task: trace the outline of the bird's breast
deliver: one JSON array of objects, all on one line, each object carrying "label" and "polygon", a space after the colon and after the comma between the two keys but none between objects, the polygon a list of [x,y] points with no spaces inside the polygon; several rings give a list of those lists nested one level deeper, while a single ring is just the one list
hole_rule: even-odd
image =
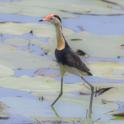
[{"label": "bird's breast", "polygon": [[67,50],[64,48],[65,49],[61,50],[56,49],[55,52],[55,56],[57,60],[57,62],[61,64],[65,64],[66,60],[66,57],[65,57],[67,53]]}]

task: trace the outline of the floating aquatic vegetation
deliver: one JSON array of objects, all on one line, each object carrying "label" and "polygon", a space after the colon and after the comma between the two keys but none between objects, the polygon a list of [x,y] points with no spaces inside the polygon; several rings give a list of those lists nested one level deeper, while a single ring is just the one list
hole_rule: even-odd
[{"label": "floating aquatic vegetation", "polygon": [[[7,111],[10,115],[6,123],[36,123],[32,120],[38,119],[38,122],[43,124],[50,123],[77,124],[84,123],[89,105],[89,98],[90,92],[84,86],[78,77],[70,75],[65,76],[64,93],[60,101],[56,104],[56,113],[50,108],[50,105],[59,92],[60,85],[59,80],[60,82],[59,72],[54,57],[54,51],[56,44],[54,28],[46,23],[39,23],[38,20],[50,12],[58,14],[63,18],[63,31],[69,43],[74,50],[80,49],[89,54],[89,58],[82,58],[82,60],[86,62],[94,75],[93,77],[85,77],[88,81],[92,82],[94,86],[100,88],[109,87],[113,87],[112,89],[95,98],[93,114],[93,120],[99,120],[94,122],[96,124],[110,124],[119,123],[118,119],[113,121],[112,111],[120,116],[123,115],[123,111],[119,111],[117,101],[124,101],[123,91],[124,67],[123,49],[119,48],[121,43],[123,48],[123,28],[122,23],[124,19],[123,7],[124,3],[123,1],[95,0],[93,1],[89,0],[65,1],[55,0],[53,3],[48,0],[43,1],[39,0],[0,0],[0,42],[0,88],[0,97],[1,103],[4,103],[8,106]],[[63,119],[57,120],[56,114],[57,113]],[[0,123],[4,124],[4,122],[0,120]]]}]

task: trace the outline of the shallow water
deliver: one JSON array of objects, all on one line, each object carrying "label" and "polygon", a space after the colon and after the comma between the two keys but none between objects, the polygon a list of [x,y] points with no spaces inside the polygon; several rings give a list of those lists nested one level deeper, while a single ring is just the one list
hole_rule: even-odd
[{"label": "shallow water", "polygon": [[[71,29],[77,32],[84,31],[85,31],[101,35],[123,35],[124,31],[123,27],[124,15],[117,15],[113,16],[107,15],[94,15],[91,14],[87,15],[79,15],[75,17],[71,18],[67,18],[63,19],[63,26]],[[24,23],[40,23],[37,21],[41,18],[39,17],[29,16],[25,15],[9,14],[0,14],[0,22],[4,22],[3,23],[7,22]],[[97,28],[98,27],[100,28]]]},{"label": "shallow water", "polygon": [[44,124],[53,123],[71,124],[73,123],[78,124],[83,122],[86,118],[87,111],[89,106],[89,96],[90,92],[84,87],[80,78],[76,76],[68,74],[64,76],[64,94],[55,106],[55,110],[50,107],[51,104],[59,92],[60,83],[60,77],[59,70],[54,57],[54,50],[56,45],[54,35],[55,35],[53,27],[49,24],[45,23],[40,23],[37,21],[50,12],[54,12],[58,14],[62,17],[62,24],[64,28],[64,34],[69,43],[74,50],[80,49],[85,51],[90,56],[86,58],[82,57],[82,61],[86,62],[94,76],[85,78],[94,85],[99,88],[104,87],[113,87],[111,90],[100,96],[95,98],[93,109],[93,121],[98,120],[94,124],[100,124],[104,123],[108,124],[121,123],[123,124],[123,120],[117,119],[113,120],[112,112],[116,113],[124,111],[123,107],[124,101],[123,93],[124,81],[124,54],[123,42],[124,44],[123,35],[124,31],[123,26],[124,17],[123,12],[123,2],[119,1],[118,3],[105,1],[83,1],[78,0],[75,2],[74,0],[70,1],[66,1],[67,7],[64,2],[60,1],[56,1],[52,4],[48,0],[44,1],[36,0],[38,1],[30,0],[0,0],[0,70],[1,68],[0,77],[0,101],[5,104],[5,113],[8,118],[4,120],[0,120],[0,123],[5,124],[34,124],[39,122]]},{"label": "shallow water", "polygon": [[[44,100],[42,101],[38,99],[38,98],[31,95],[31,93],[21,91],[5,88],[1,88],[0,91],[1,94],[5,94],[0,96],[1,102],[6,103],[7,108],[6,109],[7,113],[9,113],[9,119],[5,120],[0,120],[0,122],[4,124],[9,123],[33,123],[33,120],[30,118],[32,117],[35,119],[39,118],[37,117],[48,118],[56,118],[57,116],[65,118],[76,118],[78,119],[82,117],[83,115],[85,118],[86,112],[86,108],[81,105],[84,104],[84,106],[87,106],[86,103],[75,103],[77,102],[71,103],[68,99],[67,101],[63,100],[62,101],[57,103],[55,109],[57,111],[53,111],[53,110],[50,106],[50,102],[52,101]],[[99,112],[101,112],[103,113],[107,111],[108,111],[109,107],[107,107],[106,111],[104,108],[104,111],[99,106],[94,114],[94,118],[98,119]],[[103,117],[100,119],[105,120],[107,120],[111,117],[104,115],[100,115]],[[71,112],[71,116],[70,114]]]},{"label": "shallow water", "polygon": [[111,16],[103,15],[80,15],[82,16],[78,16],[70,19],[67,19],[63,21],[63,25],[77,32],[84,31],[85,31],[101,35],[123,35],[124,33],[123,23],[124,21],[124,15]]}]

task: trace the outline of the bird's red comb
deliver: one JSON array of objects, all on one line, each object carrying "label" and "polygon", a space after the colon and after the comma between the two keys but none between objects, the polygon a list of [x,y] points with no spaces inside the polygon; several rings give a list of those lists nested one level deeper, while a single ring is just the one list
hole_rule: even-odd
[{"label": "bird's red comb", "polygon": [[48,14],[47,16],[43,17],[44,22],[45,21],[49,21],[51,18],[52,17],[56,14]]}]

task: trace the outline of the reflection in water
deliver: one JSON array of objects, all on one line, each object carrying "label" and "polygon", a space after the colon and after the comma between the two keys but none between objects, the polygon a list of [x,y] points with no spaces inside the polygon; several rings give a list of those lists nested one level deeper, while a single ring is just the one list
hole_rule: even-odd
[{"label": "reflection in water", "polygon": [[51,106],[51,108],[55,114],[56,116],[56,117],[60,118],[60,116],[57,112],[54,106]]},{"label": "reflection in water", "polygon": [[[93,109],[91,108],[93,108],[94,94],[95,93],[94,89],[95,88],[91,89],[91,92],[89,104],[89,108],[87,109],[85,117],[87,118],[83,118],[83,124],[93,124],[93,117],[92,119],[93,115]],[[56,116],[57,117],[61,119],[61,117],[54,106],[55,105],[51,105],[51,109],[52,109]],[[82,117],[84,116],[83,114]],[[82,118],[81,117],[81,119],[82,119]]]}]

